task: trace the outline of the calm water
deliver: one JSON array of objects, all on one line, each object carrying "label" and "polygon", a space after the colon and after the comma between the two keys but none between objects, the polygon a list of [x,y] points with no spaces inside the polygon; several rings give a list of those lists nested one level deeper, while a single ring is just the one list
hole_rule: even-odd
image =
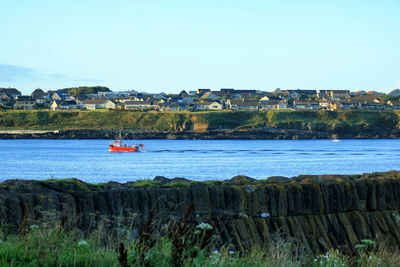
[{"label": "calm water", "polygon": [[[108,153],[108,140],[0,140],[0,181],[13,178],[29,179],[69,178],[73,177],[89,182],[106,182],[112,180],[122,182],[132,180],[153,178],[158,175],[171,178],[176,177],[183,177],[195,180],[220,179],[229,179],[235,175],[242,174],[259,179],[277,175],[290,177],[302,174],[356,174],[366,172],[400,170],[400,140],[342,140],[338,142],[327,140],[302,140],[296,141],[270,140],[266,141],[240,140],[214,140],[210,141],[174,140],[139,140],[134,143],[145,143],[145,152],[137,153]],[[133,144],[132,140],[126,143]]]}]

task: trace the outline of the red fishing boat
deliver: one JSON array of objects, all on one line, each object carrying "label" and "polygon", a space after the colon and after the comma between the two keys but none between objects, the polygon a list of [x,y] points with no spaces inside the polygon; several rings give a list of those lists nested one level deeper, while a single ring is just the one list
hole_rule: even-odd
[{"label": "red fishing boat", "polygon": [[109,146],[109,152],[138,152],[143,150],[144,145],[142,144],[138,144],[130,146],[128,146],[125,144],[123,144],[122,137],[122,133],[120,133],[119,140],[112,141]]}]

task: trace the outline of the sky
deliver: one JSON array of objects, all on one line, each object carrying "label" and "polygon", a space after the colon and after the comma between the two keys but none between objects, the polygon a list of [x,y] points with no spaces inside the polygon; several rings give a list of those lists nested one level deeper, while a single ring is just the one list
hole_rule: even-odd
[{"label": "sky", "polygon": [[103,85],[115,91],[131,90],[172,93],[200,88],[210,88],[216,90],[223,88],[271,90],[277,89],[325,89],[374,90],[387,93],[400,85],[400,1],[396,0],[329,0],[324,1],[296,0],[205,0],[131,1],[117,0],[78,0],[0,0],[0,87],[15,87],[27,95],[38,87],[46,90],[80,86]]}]

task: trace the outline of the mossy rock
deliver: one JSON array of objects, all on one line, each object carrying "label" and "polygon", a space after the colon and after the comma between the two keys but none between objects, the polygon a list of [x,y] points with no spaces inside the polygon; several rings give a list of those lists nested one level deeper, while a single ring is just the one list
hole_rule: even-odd
[{"label": "mossy rock", "polygon": [[265,180],[269,183],[286,183],[291,181],[291,179],[283,176],[272,176],[268,178]]},{"label": "mossy rock", "polygon": [[257,180],[256,179],[243,175],[238,175],[236,176],[235,176],[231,179],[227,181],[237,184],[247,184],[252,183]]},{"label": "mossy rock", "polygon": [[157,176],[152,180],[154,181],[161,182],[159,183],[163,184],[171,182],[171,179],[167,178],[163,176]]}]

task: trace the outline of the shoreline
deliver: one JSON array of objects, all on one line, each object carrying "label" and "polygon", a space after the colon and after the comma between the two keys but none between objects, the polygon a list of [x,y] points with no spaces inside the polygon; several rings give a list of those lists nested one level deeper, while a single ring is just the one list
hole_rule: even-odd
[{"label": "shoreline", "polygon": [[[144,130],[137,130],[128,133],[125,139],[130,140],[138,139],[181,140],[299,140],[322,139],[396,139],[400,138],[400,130],[398,129],[387,131],[376,129],[365,131],[361,129],[345,129],[341,131],[325,131],[305,130],[266,128],[258,129],[226,130],[190,131],[184,131],[168,132]],[[27,130],[0,130],[0,140],[9,139],[103,139],[114,139],[118,134],[119,130],[115,129],[103,130],[84,129],[68,130]]]}]

